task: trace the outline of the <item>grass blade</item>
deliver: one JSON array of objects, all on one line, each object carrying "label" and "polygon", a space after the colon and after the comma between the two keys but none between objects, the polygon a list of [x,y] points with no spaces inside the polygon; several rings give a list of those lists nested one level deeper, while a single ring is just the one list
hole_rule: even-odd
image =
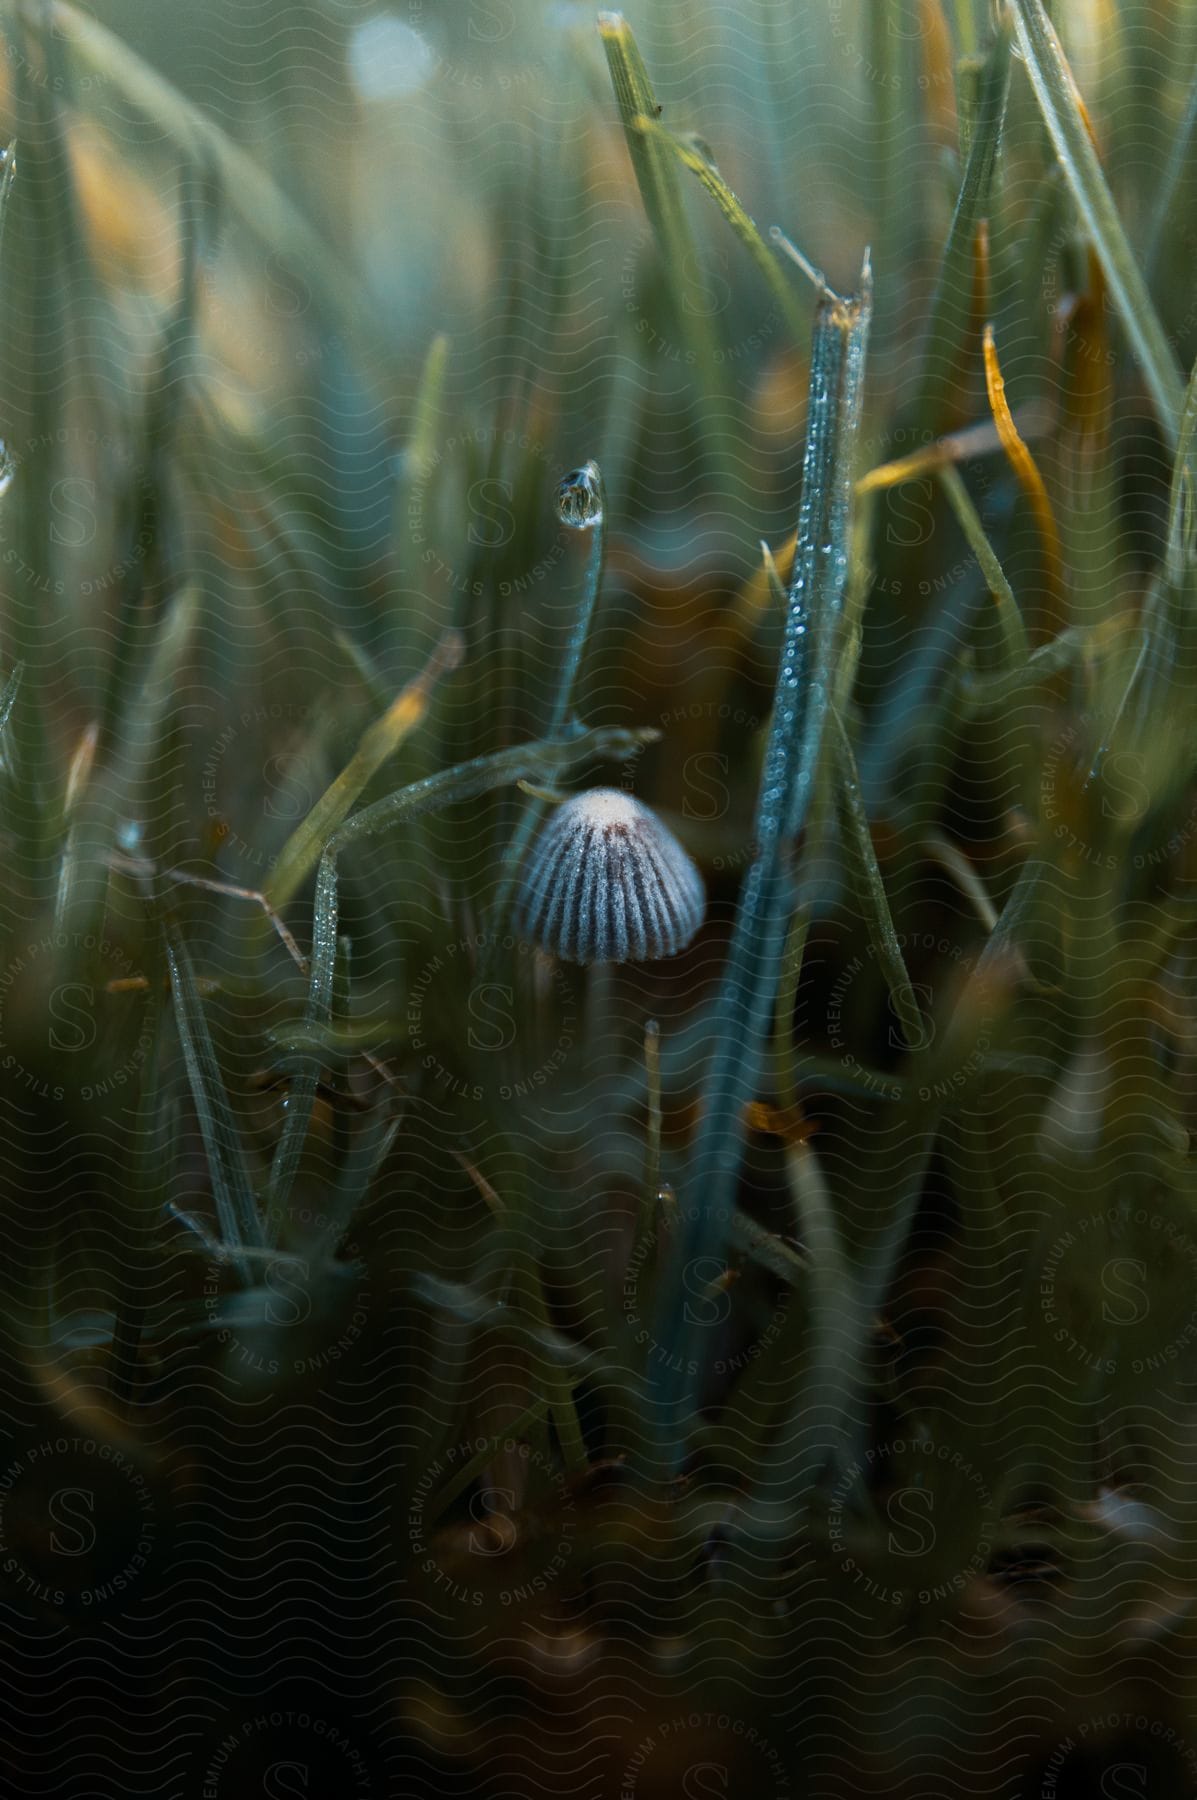
[{"label": "grass blade", "polygon": [[921,1047],[927,1035],[897,936],[877,859],[861,794],[859,776],[851,743],[839,714],[832,709],[831,732],[837,767],[836,793],[840,814],[856,866],[858,898],[862,906],[868,934],[889,989],[892,1002],[909,1047]]},{"label": "grass blade", "polygon": [[806,823],[830,704],[840,615],[848,572],[853,463],[862,398],[864,358],[871,312],[871,281],[866,257],[860,298],[847,303],[830,294],[819,303],[814,331],[802,502],[786,629],[756,820],[757,853],[745,883],[715,1013],[716,1046],[709,1071],[702,1121],[686,1175],[679,1249],[663,1291],[657,1337],[668,1352],[654,1371],[657,1427],[668,1468],[676,1468],[687,1410],[694,1404],[701,1368],[701,1331],[679,1298],[685,1267],[700,1258],[719,1258],[728,1239],[741,1153],[742,1116],[759,1074],[764,1046],[770,1030],[793,897],[788,848]]},{"label": "grass blade", "polygon": [[1185,391],[1169,501],[1169,526],[1163,564],[1150,590],[1143,611],[1145,650],[1135,713],[1135,735],[1142,745],[1152,730],[1175,713],[1179,696],[1190,693],[1194,664],[1194,601],[1197,585],[1197,365]]},{"label": "grass blade", "polygon": [[1011,0],[1019,47],[1038,102],[1063,170],[1086,226],[1129,339],[1139,360],[1165,437],[1175,451],[1184,394],[1176,362],[1131,249],[1098,160],[1076,85],[1054,28],[1040,0]]},{"label": "grass blade", "polygon": [[1005,393],[1005,383],[1000,369],[992,323],[984,329],[983,348],[987,392],[995,423],[1004,451],[1034,515],[1041,540],[1045,573],[1053,603],[1058,602],[1063,590],[1063,560],[1059,533],[1047,488],[1032,454],[1017,429]]},{"label": "grass blade", "polygon": [[[563,515],[567,486],[571,493],[580,484],[593,509],[584,527],[591,531],[591,543],[581,598],[566,649],[552,712],[544,734],[549,741],[560,737],[566,726],[574,724],[577,683],[584,651],[589,638],[604,567],[606,536],[606,497],[601,472],[593,461],[579,471],[580,483],[567,476],[559,497],[559,512]],[[518,824],[508,840],[492,905],[492,916],[497,925],[505,916],[525,853],[546,808],[544,800],[532,799],[523,809]]]},{"label": "grass blade", "polygon": [[411,428],[404,459],[406,472],[418,478],[426,476],[432,465],[441,429],[440,419],[449,351],[449,337],[442,333],[434,337],[427,352],[414,404]]},{"label": "grass blade", "polygon": [[696,279],[699,263],[694,240],[684,207],[677,167],[671,148],[641,130],[640,121],[654,118],[659,107],[635,38],[622,13],[600,12],[598,23],[638,187],[660,252],[675,305],[678,326],[689,339],[704,371],[715,368],[715,339],[708,322],[709,307],[698,288]]},{"label": "grass blade", "polygon": [[981,75],[979,96],[963,179],[944,249],[926,331],[922,388],[918,409],[920,427],[938,433],[947,427],[951,396],[960,381],[972,307],[974,247],[978,228],[988,212],[1009,83],[1010,33],[1003,25],[997,35]]},{"label": "grass blade", "polygon": [[20,687],[24,665],[18,662],[14,667],[12,672],[0,694],[0,767],[11,768],[11,747],[6,744],[5,739],[10,718]]},{"label": "grass blade", "polygon": [[668,147],[683,165],[696,175],[702,186],[712,197],[762,273],[790,327],[795,344],[805,351],[809,348],[810,334],[809,317],[800,304],[776,257],[766,243],[758,227],[741,202],[716,169],[695,150],[663,127],[656,119],[642,115],[634,121],[635,127],[645,136]]},{"label": "grass blade", "polygon": [[978,512],[957,469],[946,463],[937,472],[964,535],[977,560],[996,606],[1006,665],[1011,669],[1022,669],[1030,657],[1030,644],[1019,607],[999,561],[986,535]]},{"label": "grass blade", "polygon": [[405,686],[382,719],[372,724],[363,735],[357,752],[312,808],[282,850],[265,890],[270,903],[278,909],[288,901],[317,863],[326,844],[371,779],[426,714],[434,686],[442,675],[458,666],[463,648],[458,633],[446,633],[424,670]]},{"label": "grass blade", "polygon": [[207,1159],[223,1244],[244,1280],[250,1280],[248,1261],[238,1252],[261,1247],[262,1235],[254,1192],[236,1124],[226,1093],[186,944],[178,927],[170,924],[166,932],[166,948],[177,1026],[186,1070]]}]

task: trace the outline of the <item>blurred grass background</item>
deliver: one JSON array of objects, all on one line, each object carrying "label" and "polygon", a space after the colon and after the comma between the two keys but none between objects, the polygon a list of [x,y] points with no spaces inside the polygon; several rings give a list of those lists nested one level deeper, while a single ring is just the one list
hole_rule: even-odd
[{"label": "blurred grass background", "polygon": [[[0,428],[9,460],[0,518],[5,698],[0,974],[5,1259],[0,1554],[10,1730],[22,1791],[462,1793],[911,1795],[1197,1792],[1194,1650],[1194,970],[1192,406],[1164,410],[1039,107],[1008,13],[975,0],[645,0],[627,13],[667,129],[847,294],[870,245],[875,286],[858,475],[960,434],[946,479],[933,461],[858,492],[847,602],[861,641],[839,704],[856,766],[829,754],[795,866],[797,917],[769,1067],[745,1123],[739,1225],[727,1257],[687,1265],[675,1308],[706,1346],[681,1476],[645,1475],[662,1298],[717,1021],[713,1005],[752,831],[783,626],[760,541],[787,577],[801,492],[814,295],[783,258],[788,303],[680,161],[672,245],[649,222],[593,9],[564,0],[206,0],[182,10],[10,2],[1,11],[0,111],[16,164],[0,250]],[[601,972],[552,965],[507,941],[488,910],[521,801],[510,787],[475,794],[344,857],[334,995],[294,1179],[278,1149],[312,1068],[306,977],[245,889],[273,894],[302,955],[314,942],[312,867],[283,895],[279,857],[379,718],[393,721],[360,803],[545,731],[591,545],[557,519],[560,478],[593,457],[606,483],[606,560],[578,704],[590,727],[656,727],[661,738],[569,779],[624,784],[657,807],[704,869],[709,921],[675,962]],[[1071,0],[1050,7],[1179,398],[1197,349],[1193,143],[1197,10],[1186,0]],[[998,443],[982,353],[986,322],[1048,512]],[[911,991],[895,994],[852,821],[863,813]],[[453,630],[462,654],[402,726],[387,709]]]}]

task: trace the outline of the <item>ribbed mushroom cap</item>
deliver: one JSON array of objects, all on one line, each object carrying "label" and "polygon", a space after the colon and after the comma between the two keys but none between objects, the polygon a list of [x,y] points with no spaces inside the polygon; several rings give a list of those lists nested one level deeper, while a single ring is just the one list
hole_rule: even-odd
[{"label": "ribbed mushroom cap", "polygon": [[654,960],[673,955],[693,939],[703,919],[706,898],[698,868],[655,814],[633,797],[617,789],[599,788],[577,795],[555,810],[529,854],[514,922],[521,935],[563,959],[581,964]]}]

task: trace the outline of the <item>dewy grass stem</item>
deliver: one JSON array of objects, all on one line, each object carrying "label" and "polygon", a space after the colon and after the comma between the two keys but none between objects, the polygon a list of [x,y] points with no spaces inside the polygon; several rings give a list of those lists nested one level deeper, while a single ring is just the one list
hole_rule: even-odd
[{"label": "dewy grass stem", "polygon": [[[559,740],[576,716],[576,691],[582,659],[591,629],[603,573],[606,535],[606,498],[602,475],[593,460],[564,479],[558,493],[558,514],[563,524],[590,533],[590,545],[580,603],[572,625],[559,678],[553,708],[545,729],[546,740]],[[545,800],[529,796],[518,819],[503,857],[491,912],[497,928],[503,921],[528,846],[547,809]]]},{"label": "dewy grass stem", "polygon": [[702,1326],[682,1300],[685,1270],[722,1255],[730,1234],[741,1155],[742,1115],[757,1082],[770,1029],[793,898],[790,847],[806,822],[829,711],[841,614],[849,567],[849,535],[855,446],[861,408],[865,354],[871,311],[871,275],[866,254],[860,296],[848,301],[829,294],[818,303],[813,337],[802,499],[785,634],[756,817],[756,853],[743,890],[713,1023],[715,1041],[699,1129],[680,1198],[682,1218],[679,1247],[662,1288],[657,1341],[667,1349],[654,1370],[649,1402],[655,1413],[653,1431],[671,1473],[681,1458],[686,1421],[699,1401],[702,1378]]}]

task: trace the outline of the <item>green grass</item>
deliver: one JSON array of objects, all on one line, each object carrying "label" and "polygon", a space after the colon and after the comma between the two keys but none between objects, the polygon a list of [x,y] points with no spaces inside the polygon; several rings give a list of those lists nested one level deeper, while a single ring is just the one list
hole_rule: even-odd
[{"label": "green grass", "polygon": [[[388,69],[385,35],[353,63],[353,8],[203,5],[172,27],[125,4],[3,7],[0,142],[16,141],[0,244],[0,428],[12,474],[0,501],[0,1066],[5,1396],[0,1541],[14,1756],[23,1791],[208,1793],[307,1792],[850,1795],[1196,1793],[1197,1190],[1193,1172],[1197,703],[1192,130],[1197,8],[891,0],[635,9],[393,7],[402,94],[362,96]],[[524,855],[556,795],[621,784],[655,807],[704,870],[709,915],[694,945],[666,963],[581,970],[534,953],[510,928]],[[590,464],[599,518],[576,530],[562,478]],[[982,349],[989,324],[1012,419],[995,428]]]}]

